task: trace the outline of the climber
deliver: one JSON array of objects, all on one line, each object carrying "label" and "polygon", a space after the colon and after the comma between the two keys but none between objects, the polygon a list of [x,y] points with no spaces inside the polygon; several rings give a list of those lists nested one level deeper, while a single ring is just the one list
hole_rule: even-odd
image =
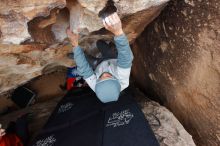
[{"label": "climber", "polygon": [[129,80],[133,57],[133,53],[132,52],[127,38],[123,31],[121,21],[117,13],[114,13],[103,19],[103,24],[105,28],[114,34],[114,39],[117,51],[117,54],[113,52],[110,46],[105,41],[101,40],[97,41],[96,45],[102,54],[102,58],[97,58],[85,55],[83,51],[78,44],[79,35],[74,33],[67,28],[67,34],[70,41],[73,47],[74,60],[75,60],[79,74],[85,79],[87,83],[101,101],[101,102],[105,103],[118,100],[120,92],[126,88],[127,88],[129,84]]}]

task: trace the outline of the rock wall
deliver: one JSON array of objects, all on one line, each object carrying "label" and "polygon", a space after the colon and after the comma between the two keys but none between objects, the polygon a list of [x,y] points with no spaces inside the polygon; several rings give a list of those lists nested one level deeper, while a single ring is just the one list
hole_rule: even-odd
[{"label": "rock wall", "polygon": [[154,97],[169,108],[182,123],[188,131],[192,134],[195,141],[198,145],[205,146],[215,146],[220,145],[220,129],[219,125],[220,121],[220,41],[220,2],[217,0],[206,0],[202,1],[186,0],[172,0],[158,18],[149,25],[133,45],[133,50],[135,58],[133,65],[132,72],[135,81],[144,92],[155,96]]},{"label": "rock wall", "polygon": [[[108,13],[116,9],[122,19],[124,30],[131,42],[143,31],[145,26],[151,22],[154,18],[158,16],[161,11],[169,0],[138,0],[134,1],[120,0],[77,0],[34,0],[30,1],[26,0],[1,0],[0,5],[0,93],[10,90],[30,80],[31,79],[44,73],[45,68],[54,67],[61,65],[68,66],[74,65],[72,61],[66,57],[67,53],[71,52],[71,47],[66,40],[66,35],[65,30],[70,24],[71,30],[76,31],[79,27],[82,31],[80,41],[81,46],[90,51],[91,47],[98,38],[107,39],[112,38],[112,35],[103,29],[102,21],[98,16],[100,12]],[[113,3],[113,5],[108,5],[108,3]]]},{"label": "rock wall", "polygon": [[61,8],[65,7],[67,1],[63,0],[34,0],[30,1],[26,0],[1,0],[0,11],[0,38],[0,42],[8,44],[9,43],[18,44],[22,42],[31,37],[28,31],[28,28],[27,23],[31,20],[36,17],[43,16],[47,16],[49,15],[51,10],[56,7]]}]

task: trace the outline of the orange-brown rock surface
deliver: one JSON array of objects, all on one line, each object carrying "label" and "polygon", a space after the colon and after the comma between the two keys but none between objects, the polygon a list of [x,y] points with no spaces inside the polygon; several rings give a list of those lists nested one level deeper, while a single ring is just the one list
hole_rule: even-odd
[{"label": "orange-brown rock surface", "polygon": [[205,146],[220,146],[220,86],[220,2],[217,0],[206,0],[202,1],[186,0],[175,0],[170,3],[156,20],[150,24],[136,41],[133,46],[133,50],[135,58],[133,66],[133,75],[136,82],[142,90],[153,95],[169,108],[175,114],[185,127],[192,135],[198,145]]}]

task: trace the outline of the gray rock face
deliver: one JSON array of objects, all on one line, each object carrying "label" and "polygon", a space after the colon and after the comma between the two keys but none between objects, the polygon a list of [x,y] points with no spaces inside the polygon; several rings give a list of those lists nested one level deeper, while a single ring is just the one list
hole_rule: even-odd
[{"label": "gray rock face", "polygon": [[220,145],[219,137],[220,129],[219,125],[220,121],[219,117],[220,111],[220,48],[220,2],[215,0],[203,1],[181,0],[171,2],[156,20],[149,25],[133,45],[133,51],[136,58],[133,64],[133,75],[136,82],[143,91],[153,91],[156,99],[156,97],[160,97],[160,101],[168,107],[178,118],[184,126],[192,135],[197,144],[203,146],[215,146]]},{"label": "gray rock face", "polygon": [[166,107],[162,106],[158,103],[153,101],[146,97],[143,93],[138,90],[134,90],[135,96],[137,98],[138,102],[141,106],[142,110],[152,129],[156,137],[160,144],[160,146],[195,146],[195,144],[193,140],[191,135],[187,132],[181,124],[176,118]]},{"label": "gray rock face", "polygon": [[160,142],[160,146],[196,146],[193,140],[191,135],[187,132],[181,124],[176,118],[168,109],[164,107],[159,105],[158,103],[152,101],[150,102],[145,102],[142,111],[143,111],[153,130],[156,136],[158,141]]}]

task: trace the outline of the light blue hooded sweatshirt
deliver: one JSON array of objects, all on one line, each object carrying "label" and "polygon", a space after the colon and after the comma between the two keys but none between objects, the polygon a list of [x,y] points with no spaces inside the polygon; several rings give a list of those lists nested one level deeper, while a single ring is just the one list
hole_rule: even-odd
[{"label": "light blue hooded sweatshirt", "polygon": [[[133,54],[129,45],[128,39],[127,38],[125,34],[122,34],[122,35],[114,37],[115,44],[117,49],[118,53],[117,59],[112,59],[106,60],[100,63],[94,71],[92,69],[85,57],[83,50],[78,46],[74,49],[74,58],[77,66],[77,70],[79,74],[80,75],[84,78],[90,87],[97,95],[100,100],[105,103],[108,102],[117,100],[119,95],[119,92],[123,90],[129,86],[129,80],[131,69],[133,57]],[[105,80],[100,83],[99,79],[100,75],[104,72],[108,72],[113,75],[114,78],[105,81]],[[111,93],[109,94],[110,91],[107,91],[111,89]]]}]

